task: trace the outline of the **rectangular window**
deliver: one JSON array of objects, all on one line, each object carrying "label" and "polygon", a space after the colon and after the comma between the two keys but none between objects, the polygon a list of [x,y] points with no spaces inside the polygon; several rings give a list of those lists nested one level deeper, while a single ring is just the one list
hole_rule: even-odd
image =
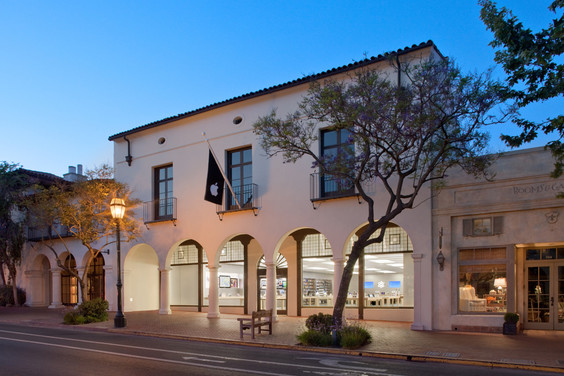
[{"label": "rectangular window", "polygon": [[470,312],[489,312],[498,313],[507,311],[507,261],[506,248],[494,248],[464,249],[459,250],[458,258],[459,266],[459,312],[463,313]]},{"label": "rectangular window", "polygon": [[155,210],[155,220],[172,218],[174,205],[173,204],[173,168],[172,164],[167,166],[159,167],[154,169],[154,182],[155,186],[154,190]]},{"label": "rectangular window", "polygon": [[[235,196],[240,204],[241,208],[251,207],[253,198],[252,159],[252,147],[248,147],[228,152],[228,177],[234,192]],[[227,190],[226,194],[227,196],[227,209],[238,209],[237,202],[231,193]]]},{"label": "rectangular window", "polygon": [[487,217],[467,219],[463,219],[463,236],[487,236],[498,235],[503,233],[503,217],[499,216],[495,217]]},{"label": "rectangular window", "polygon": [[[354,155],[354,145],[350,141],[350,132],[345,129],[339,129],[335,130],[323,130],[321,133],[321,156],[328,161],[338,163],[344,163]],[[329,197],[346,195],[354,193],[354,187],[351,182],[341,177],[327,174],[321,175],[321,197]]]}]

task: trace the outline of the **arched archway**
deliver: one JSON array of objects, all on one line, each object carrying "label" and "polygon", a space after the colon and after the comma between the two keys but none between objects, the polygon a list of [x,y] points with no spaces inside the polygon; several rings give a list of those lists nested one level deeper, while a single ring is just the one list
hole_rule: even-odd
[{"label": "arched archway", "polygon": [[[288,264],[286,259],[282,254],[278,253],[275,263],[276,267],[276,305],[278,314],[287,314],[288,268]],[[266,280],[267,270],[264,256],[262,256],[258,263],[257,272],[257,297],[258,307],[257,309],[262,310],[266,309],[266,289],[267,285]]]},{"label": "arched archway", "polygon": [[29,277],[30,281],[31,294],[28,294],[26,303],[33,307],[44,307],[49,305],[52,300],[52,277],[50,271],[51,268],[49,260],[45,255],[39,254],[35,259],[31,270],[26,271],[25,274]]},{"label": "arched archway", "polygon": [[160,278],[158,257],[154,249],[146,244],[139,244],[130,249],[126,257],[124,263],[124,298],[124,311],[132,311],[155,310],[159,309]]},{"label": "arched archway", "polygon": [[[333,253],[326,238],[318,230],[311,228],[300,228],[288,232],[279,242],[275,252],[284,256],[287,262],[287,314],[291,316],[304,316],[320,312],[328,312],[332,305],[332,290],[334,274]],[[316,291],[316,279],[320,281],[320,291]],[[321,282],[325,283],[323,287],[321,286]]]}]

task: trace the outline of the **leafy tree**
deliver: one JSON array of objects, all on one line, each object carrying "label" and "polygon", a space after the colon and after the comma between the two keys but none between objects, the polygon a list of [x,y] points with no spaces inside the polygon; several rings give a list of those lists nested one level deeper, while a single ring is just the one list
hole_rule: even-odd
[{"label": "leafy tree", "polygon": [[[505,97],[515,100],[519,107],[524,107],[531,103],[544,101],[562,96],[564,92],[564,66],[560,57],[564,51],[564,0],[556,0],[552,2],[548,9],[558,15],[545,29],[535,32],[525,26],[505,7],[498,9],[494,1],[488,0],[480,0],[481,10],[481,18],[488,29],[494,33],[494,40],[489,44],[496,50],[495,61],[502,66],[508,77],[505,92]],[[564,116],[559,115],[540,122],[535,122],[516,116],[514,120],[522,131],[518,136],[503,135],[502,138],[508,146],[517,147],[535,139],[540,132],[554,136],[554,140],[549,141],[546,146],[550,149],[555,159],[554,169],[552,173],[553,178],[562,176],[564,164],[564,145],[562,141],[564,134]]]},{"label": "leafy tree", "polygon": [[[129,209],[139,203],[130,198],[130,191],[126,185],[116,181],[112,178],[113,174],[111,167],[105,165],[97,169],[86,172],[87,179],[71,183],[55,184],[47,188],[39,189],[27,202],[31,217],[37,226],[44,226],[51,229],[51,236],[45,236],[41,244],[49,248],[55,255],[59,267],[76,278],[80,286],[82,301],[87,301],[86,280],[90,264],[99,254],[103,250],[115,242],[114,232],[116,228],[115,221],[111,216],[109,205],[112,197],[124,198]],[[89,262],[85,265],[82,275],[59,258],[56,248],[56,244],[62,244],[65,250],[71,253],[73,240],[78,240],[89,252]],[[139,227],[134,218],[127,216],[127,211],[125,216],[120,223],[122,238],[129,242],[139,236]]]},{"label": "leafy tree", "polygon": [[[426,61],[416,65],[402,67],[402,76],[408,78],[401,87],[390,81],[391,76],[378,71],[360,70],[341,81],[314,82],[295,113],[279,118],[275,111],[257,120],[253,127],[268,157],[281,155],[284,162],[294,162],[306,155],[314,159],[313,165],[323,175],[338,179],[354,187],[367,204],[368,222],[354,243],[343,273],[334,307],[333,318],[336,329],[341,327],[348,290],[355,264],[366,246],[382,241],[388,223],[405,210],[415,207],[418,194],[432,182],[440,180],[451,167],[459,166],[469,173],[485,175],[492,158],[483,155],[489,136],[481,130],[484,125],[502,123],[512,110],[498,105],[502,102],[498,83],[491,81],[488,75],[465,75],[447,59],[438,62]],[[320,127],[349,132],[348,145],[335,155],[323,156],[317,152],[318,131]],[[388,192],[385,212],[375,213],[374,199],[366,192],[364,183],[373,179]],[[503,111],[494,116],[490,111],[495,107]],[[386,200],[385,196],[379,196],[378,200]]]},{"label": "leafy tree", "polygon": [[21,203],[22,196],[27,183],[24,175],[19,172],[18,165],[5,162],[0,162],[0,268],[3,285],[7,284],[6,278],[4,272],[5,267],[8,272],[8,284],[12,285],[15,304],[19,305],[18,297],[16,284],[17,268],[21,261],[22,250],[25,242],[24,229],[24,218],[19,214],[18,207]]}]

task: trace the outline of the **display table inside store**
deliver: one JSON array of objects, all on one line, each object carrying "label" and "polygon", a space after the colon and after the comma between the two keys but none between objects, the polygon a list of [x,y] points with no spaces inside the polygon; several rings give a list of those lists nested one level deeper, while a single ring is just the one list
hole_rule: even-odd
[{"label": "display table inside store", "polygon": [[[364,297],[364,306],[368,308],[371,307],[397,307],[403,305],[403,295],[397,296],[383,296],[369,297]],[[302,306],[306,307],[309,306],[333,306],[333,296],[320,297],[322,296],[302,296]],[[358,306],[359,301],[359,297],[348,297],[346,301],[346,306],[353,307]]]},{"label": "display table inside store", "polygon": [[506,294],[484,294],[484,299],[486,299],[486,311],[489,312],[502,312],[506,311]]},{"label": "display table inside store", "polygon": [[321,296],[314,297],[310,296],[303,296],[302,305],[305,306],[332,306],[333,304],[333,300],[332,296],[321,297]]},{"label": "display table inside store", "polygon": [[382,307],[399,306],[403,304],[403,296],[378,296],[374,297],[366,297],[364,303],[366,307]]},{"label": "display table inside store", "polygon": [[242,296],[230,296],[226,297],[219,297],[219,305],[234,306],[243,306],[244,304],[244,297]]}]

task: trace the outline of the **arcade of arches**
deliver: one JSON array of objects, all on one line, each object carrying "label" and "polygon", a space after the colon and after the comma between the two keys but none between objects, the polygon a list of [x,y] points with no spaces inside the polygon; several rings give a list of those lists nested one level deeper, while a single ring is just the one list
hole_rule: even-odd
[{"label": "arcade of arches", "polygon": [[[334,294],[340,281],[343,266],[355,238],[353,234],[342,253],[333,249],[324,235],[313,229],[301,229],[290,234],[281,241],[270,263],[265,260],[265,253],[257,240],[248,235],[241,235],[228,240],[220,251],[215,266],[208,262],[208,254],[195,239],[184,240],[169,251],[166,267],[162,268],[156,250],[146,243],[132,246],[124,260],[124,311],[158,310],[165,314],[171,313],[171,308],[204,312],[211,318],[221,313],[247,314],[254,310],[275,307],[278,315],[305,316],[315,313],[332,311]],[[387,230],[383,242],[367,248],[357,264],[349,289],[347,304],[347,317],[368,318],[381,318],[384,311],[392,312],[394,319],[401,310],[406,321],[412,321],[414,298],[413,246],[406,232],[400,226],[392,225]],[[57,267],[52,267],[47,257],[39,256],[33,270],[26,273],[32,277],[32,288],[37,289],[32,305],[48,305],[52,307],[81,303],[76,278]],[[89,299],[98,297],[107,298],[106,289],[113,287],[113,279],[107,281],[104,257],[100,253],[90,264],[87,276],[87,295]],[[64,263],[76,270],[78,264],[72,254],[66,254]]]},{"label": "arcade of arches", "polygon": [[[274,256],[274,262],[269,265],[265,262],[263,250],[255,239],[249,236],[239,236],[227,242],[220,252],[218,268],[210,270],[206,253],[202,246],[194,240],[186,240],[173,249],[170,263],[169,290],[169,304],[176,309],[210,312],[210,296],[213,283],[217,279],[216,287],[218,307],[220,312],[246,314],[253,310],[266,308],[268,304],[268,275],[271,268],[272,290],[271,307],[276,306],[277,313],[293,316],[302,316],[321,311],[331,313],[333,305],[333,295],[340,280],[340,272],[356,236],[352,236],[343,258],[335,257],[335,252],[324,235],[312,229],[303,229],[294,232],[285,238]],[[356,312],[356,317],[364,317],[366,312],[387,309],[412,310],[414,302],[413,247],[408,235],[401,227],[392,224],[387,230],[383,242],[367,248],[357,264],[349,289],[348,310]]]}]

